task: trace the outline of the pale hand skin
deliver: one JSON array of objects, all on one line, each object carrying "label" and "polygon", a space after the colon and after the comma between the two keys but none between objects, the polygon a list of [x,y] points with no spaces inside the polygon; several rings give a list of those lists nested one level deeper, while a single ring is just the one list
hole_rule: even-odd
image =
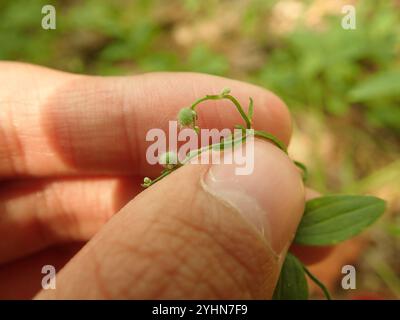
[{"label": "pale hand skin", "polygon": [[[157,177],[160,167],[148,165],[145,158],[147,131],[153,127],[167,130],[168,120],[175,120],[178,110],[204,95],[218,93],[223,87],[230,87],[233,93],[245,106],[250,95],[255,101],[255,128],[269,131],[288,145],[291,133],[290,115],[282,101],[273,94],[259,87],[236,81],[207,75],[183,73],[161,73],[127,77],[104,78],[69,74],[26,64],[0,62],[0,69],[0,234],[0,298],[110,298],[271,298],[281,264],[302,214],[305,196],[299,173],[285,155],[270,143],[256,142],[256,171],[243,182],[247,192],[257,198],[268,217],[273,233],[265,238],[238,211],[205,188],[204,177],[210,169],[210,165],[187,165],[145,191],[139,186],[144,176]],[[241,122],[239,114],[226,102],[216,104],[211,102],[199,110],[199,122],[202,127],[225,128]],[[41,266],[50,264],[57,268],[57,290],[41,290]],[[298,247],[295,252],[307,258],[320,259],[322,252]]]}]

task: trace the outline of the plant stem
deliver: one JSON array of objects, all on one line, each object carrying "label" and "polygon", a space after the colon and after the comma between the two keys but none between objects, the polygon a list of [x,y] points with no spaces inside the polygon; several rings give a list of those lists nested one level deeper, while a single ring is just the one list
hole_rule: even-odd
[{"label": "plant stem", "polygon": [[306,166],[302,163],[298,161],[294,160],[293,159],[294,164],[298,167],[303,171],[303,181],[305,182],[307,180],[308,176],[308,171]]},{"label": "plant stem", "polygon": [[308,276],[316,285],[320,287],[324,294],[327,299],[328,300],[332,300],[332,298],[328,290],[323,283],[319,281],[303,264],[303,268],[305,272]]},{"label": "plant stem", "polygon": [[256,130],[254,130],[254,134],[256,137],[260,137],[264,139],[266,139],[272,142],[279,148],[287,154],[287,150],[286,147],[283,142],[282,142],[277,138],[273,135],[264,131]]},{"label": "plant stem", "polygon": [[[192,151],[190,155],[189,153],[184,160],[180,163],[177,164],[174,168],[167,170],[161,173],[162,174],[153,180],[152,180],[150,184],[146,186],[146,188],[154,184],[162,179],[180,167],[187,163],[193,158],[200,155],[203,152],[213,149],[224,150],[226,146],[231,147],[235,146],[238,142],[242,142],[245,141],[248,135],[247,133],[246,135],[242,135],[237,138],[236,138],[232,135],[226,138],[226,140],[219,143],[212,144]],[[232,139],[229,143],[228,139]]]},{"label": "plant stem", "polygon": [[208,95],[204,97],[199,99],[192,104],[190,108],[195,111],[196,106],[205,101],[210,100],[218,100],[227,99],[231,101],[233,103],[243,119],[245,121],[247,129],[251,129],[251,122],[240,104],[237,99],[230,95],[228,94],[224,94],[226,95]]},{"label": "plant stem", "polygon": [[[182,165],[187,163],[193,158],[201,154],[202,152],[210,150],[216,148],[214,149],[220,150],[224,150],[226,146],[231,147],[232,147],[238,143],[238,142],[245,141],[248,135],[247,133],[246,135],[242,135],[236,138],[232,135],[228,136],[224,141],[206,146],[192,151],[191,150],[191,154],[187,155],[185,159],[182,161]],[[229,139],[233,139],[230,142]]]},{"label": "plant stem", "polygon": [[146,188],[154,184],[162,179],[166,176],[170,174],[171,172],[175,170],[175,168],[170,170],[165,171],[159,176],[153,180],[152,180],[150,184],[144,187]]},{"label": "plant stem", "polygon": [[[199,155],[203,152],[211,149],[224,150],[226,146],[232,146],[239,142],[244,142],[249,135],[265,139],[271,142],[287,154],[287,149],[284,143],[273,135],[267,132],[259,130],[252,130],[252,118],[254,110],[253,100],[250,98],[248,110],[248,115],[244,110],[239,102],[236,98],[229,94],[229,89],[217,95],[208,95],[195,101],[190,107],[191,110],[195,112],[196,107],[201,103],[208,100],[220,100],[225,99],[229,100],[233,103],[245,122],[246,126],[238,125],[234,127],[242,130],[244,134],[238,138],[233,135],[229,136],[225,141],[207,146],[193,151],[189,154],[187,154],[184,160],[178,165],[166,171],[163,171],[160,176],[153,180],[147,185],[143,187],[147,187],[155,183],[171,173],[173,171],[190,161],[194,157]],[[307,175],[307,170],[304,165],[296,161],[293,162],[303,170],[303,180],[305,180]],[[195,123],[197,115],[192,124],[196,133],[200,129]],[[228,139],[232,140],[230,144]],[[251,131],[250,135],[247,130]]]}]

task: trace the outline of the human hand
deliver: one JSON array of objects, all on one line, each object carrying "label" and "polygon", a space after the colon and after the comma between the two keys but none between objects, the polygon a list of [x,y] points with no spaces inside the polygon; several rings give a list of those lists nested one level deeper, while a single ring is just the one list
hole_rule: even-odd
[{"label": "human hand", "polygon": [[[1,214],[0,231],[3,240],[0,246],[0,294],[4,297],[31,297],[41,288],[41,266],[48,263],[60,269],[70,257],[75,256],[57,275],[57,289],[40,291],[39,298],[271,298],[279,273],[279,269],[303,212],[305,194],[300,174],[283,152],[267,142],[256,142],[254,173],[248,176],[233,177],[231,165],[186,165],[144,192],[140,186],[143,176],[156,176],[159,170],[146,163],[145,152],[148,144],[145,140],[146,132],[153,127],[167,130],[168,119],[175,119],[178,110],[202,95],[218,92],[224,87],[230,87],[234,95],[245,102],[251,95],[256,103],[254,126],[272,133],[287,144],[291,133],[290,117],[286,107],[274,94],[257,87],[236,81],[206,75],[161,73],[129,77],[95,77],[74,75],[33,66],[11,63],[0,63],[0,175],[2,179],[0,193]],[[216,109],[204,107],[199,112],[201,126],[222,129],[240,122],[240,115],[223,106]],[[306,257],[321,257],[319,253],[301,248],[296,251]],[[81,243],[89,241],[80,251]]]}]

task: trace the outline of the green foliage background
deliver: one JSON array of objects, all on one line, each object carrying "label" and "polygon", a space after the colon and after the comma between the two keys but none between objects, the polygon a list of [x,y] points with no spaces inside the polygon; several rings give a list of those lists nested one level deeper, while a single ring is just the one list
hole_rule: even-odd
[{"label": "green foliage background", "polygon": [[[70,71],[105,75],[164,70],[189,70],[237,77],[259,83],[278,91],[292,107],[315,107],[335,115],[343,115],[356,104],[371,125],[400,132],[400,111],[398,107],[400,92],[399,39],[400,35],[400,11],[393,1],[379,1],[369,0],[359,1],[357,8],[357,29],[347,32],[340,28],[341,12],[336,12],[337,17],[327,17],[329,27],[320,31],[299,22],[294,30],[279,35],[269,32],[265,23],[270,17],[272,8],[277,1],[254,0],[250,1],[138,0],[134,1],[120,0],[113,1],[95,0],[78,1],[18,0],[3,0],[0,5],[0,59],[22,60]],[[238,10],[237,28],[222,36],[221,46],[193,41],[192,47],[183,49],[174,41],[171,30],[180,24],[189,24],[196,21],[217,19],[222,10]],[[248,45],[262,51],[263,63],[250,70],[233,70],[225,45],[230,40],[236,45]],[[40,28],[41,10],[42,6],[50,3],[57,7],[57,30],[45,32]]]},{"label": "green foliage background", "polygon": [[[273,0],[133,0],[87,0],[83,1],[73,0],[54,1],[46,0],[1,0],[0,5],[0,59],[24,61],[72,72],[102,75],[117,75],[167,70],[204,72],[249,81],[273,90],[284,99],[294,114],[295,124],[294,152],[311,168],[310,185],[322,192],[370,192],[389,200],[390,215],[377,232],[378,239],[384,238],[389,249],[400,249],[389,237],[398,237],[398,219],[400,207],[400,3],[396,0],[369,0],[349,1],[357,6],[357,30],[344,30],[340,25],[343,15],[339,9],[322,14],[317,23],[310,23],[305,12],[319,1]],[[41,29],[41,7],[46,4],[53,4],[57,11],[57,30],[46,30]],[[289,12],[288,18],[277,15],[277,6],[285,2]],[[390,253],[382,258],[389,261],[385,268],[400,261]],[[295,3],[300,3],[303,10],[293,22],[290,17],[300,7]],[[385,279],[400,271],[400,263]],[[390,290],[400,295],[398,287]]]}]

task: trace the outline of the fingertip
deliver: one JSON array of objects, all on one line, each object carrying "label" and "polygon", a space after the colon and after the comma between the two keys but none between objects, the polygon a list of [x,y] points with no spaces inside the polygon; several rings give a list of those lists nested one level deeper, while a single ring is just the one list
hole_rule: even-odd
[{"label": "fingertip", "polygon": [[264,89],[260,89],[263,90],[264,99],[261,104],[264,106],[262,115],[258,116],[255,111],[254,123],[255,129],[260,128],[262,131],[268,128],[269,132],[279,137],[282,142],[287,146],[289,145],[292,133],[292,120],[290,112],[288,107],[282,99],[273,93]]}]

